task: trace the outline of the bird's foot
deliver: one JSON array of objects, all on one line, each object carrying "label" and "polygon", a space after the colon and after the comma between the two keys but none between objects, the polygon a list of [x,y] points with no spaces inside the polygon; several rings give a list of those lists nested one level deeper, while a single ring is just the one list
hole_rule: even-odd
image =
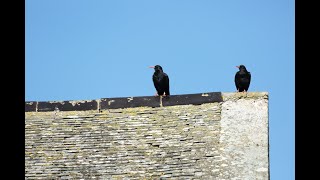
[{"label": "bird's foot", "polygon": [[245,90],[244,89],[243,93],[246,98],[247,96],[247,91]]}]

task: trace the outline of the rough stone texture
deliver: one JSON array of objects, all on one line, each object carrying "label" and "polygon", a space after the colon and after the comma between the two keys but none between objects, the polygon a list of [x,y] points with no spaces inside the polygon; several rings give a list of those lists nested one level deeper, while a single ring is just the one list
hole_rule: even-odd
[{"label": "rough stone texture", "polygon": [[25,105],[25,112],[37,111],[37,102],[36,101],[32,101],[30,102],[26,102]]},{"label": "rough stone texture", "polygon": [[95,100],[84,100],[82,101],[57,101],[41,102],[37,102],[37,106],[36,111],[40,112],[49,111],[54,111],[57,109],[63,111],[72,111],[76,109],[77,111],[86,110],[94,110],[98,109],[98,102]]},{"label": "rough stone texture", "polygon": [[163,107],[143,107],[119,109],[112,109],[100,111],[63,111],[41,112],[25,112],[25,179],[32,179],[269,179],[268,140],[268,93],[222,93],[224,102],[217,102],[198,105],[182,105]]},{"label": "rough stone texture", "polygon": [[[268,154],[269,150],[268,137],[268,103],[267,94],[257,99],[253,93],[244,98],[241,94],[237,97],[234,96],[222,104],[221,129],[220,141],[223,151],[221,155],[225,158],[226,164],[229,170],[222,173],[229,174],[228,179],[269,179],[269,159]],[[224,94],[224,97],[232,97],[232,94]]]}]

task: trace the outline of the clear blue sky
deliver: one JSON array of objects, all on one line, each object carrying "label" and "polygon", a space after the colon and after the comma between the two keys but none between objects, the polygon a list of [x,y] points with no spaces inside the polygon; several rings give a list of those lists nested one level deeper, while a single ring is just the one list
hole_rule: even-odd
[{"label": "clear blue sky", "polygon": [[159,64],[170,77],[171,95],[210,92],[235,92],[234,77],[236,70],[235,65],[244,64],[253,76],[249,91],[264,91],[269,92],[270,153],[271,180],[290,180],[295,179],[294,121],[295,101],[294,77],[295,59],[295,5],[293,0],[270,0],[264,1],[250,0],[110,0],[27,0],[26,4],[25,29],[26,40],[25,45],[25,82],[25,101],[71,100],[86,100],[111,97],[146,96],[154,95],[155,91],[151,78],[154,71],[147,66]]}]

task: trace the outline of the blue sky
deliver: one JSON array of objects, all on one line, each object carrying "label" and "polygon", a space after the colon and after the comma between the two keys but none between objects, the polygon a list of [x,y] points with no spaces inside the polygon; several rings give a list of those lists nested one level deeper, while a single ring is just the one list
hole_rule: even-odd
[{"label": "blue sky", "polygon": [[269,92],[270,152],[270,167],[272,180],[290,180],[295,179],[295,149],[294,113],[295,109],[295,72],[295,5],[293,0],[270,0],[266,1],[248,0],[197,0],[133,0],[97,0],[93,1],[79,0],[28,0],[26,2],[25,27],[25,101],[73,100],[86,100],[111,97],[146,96],[154,95],[155,91],[151,78],[154,71],[147,66],[160,64],[170,78],[170,91],[172,95],[208,92],[235,92],[234,77],[237,70],[236,65],[244,64],[252,75],[251,85],[248,91]]}]

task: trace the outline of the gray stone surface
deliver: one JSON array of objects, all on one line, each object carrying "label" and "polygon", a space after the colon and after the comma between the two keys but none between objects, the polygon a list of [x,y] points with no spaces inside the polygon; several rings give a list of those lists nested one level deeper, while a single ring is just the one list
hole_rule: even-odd
[{"label": "gray stone surface", "polygon": [[268,137],[268,99],[239,99],[234,101],[230,100],[222,104],[221,127],[221,131],[220,142],[223,150],[221,155],[224,159],[225,165],[229,169],[223,173],[227,172],[231,175],[231,179],[268,179],[269,173],[269,163],[268,154],[269,150]]},{"label": "gray stone surface", "polygon": [[224,102],[218,102],[199,105],[183,105],[153,108],[149,107],[104,110],[100,112],[94,111],[78,111],[26,112],[25,121],[25,179],[268,179],[269,174],[268,143],[268,94],[264,93],[243,94],[233,93],[223,93]]}]

